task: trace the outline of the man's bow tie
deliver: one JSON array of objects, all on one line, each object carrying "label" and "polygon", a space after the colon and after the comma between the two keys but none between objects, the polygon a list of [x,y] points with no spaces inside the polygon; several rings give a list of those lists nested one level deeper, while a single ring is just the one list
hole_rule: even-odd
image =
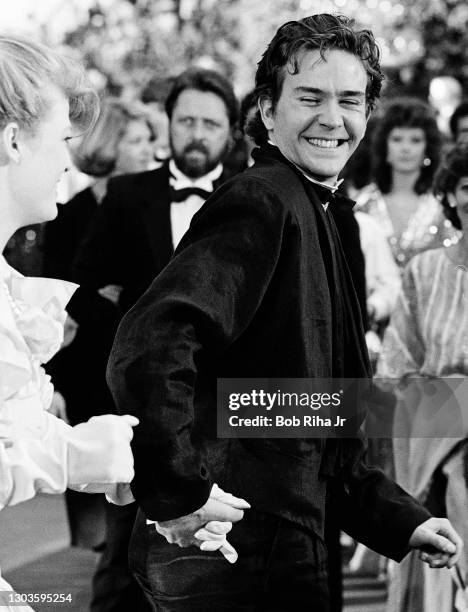
[{"label": "man's bow tie", "polygon": [[184,201],[194,194],[200,197],[205,200],[212,194],[212,192],[196,187],[188,187],[180,189],[175,189],[171,186],[171,202],[180,202]]},{"label": "man's bow tie", "polygon": [[336,194],[326,187],[315,183],[311,183],[313,188],[315,191],[322,204],[326,204],[326,203],[330,204],[335,203],[336,199]]}]

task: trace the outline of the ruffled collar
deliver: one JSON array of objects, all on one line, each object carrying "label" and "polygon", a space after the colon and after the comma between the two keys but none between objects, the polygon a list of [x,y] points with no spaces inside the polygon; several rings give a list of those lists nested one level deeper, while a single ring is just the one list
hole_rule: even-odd
[{"label": "ruffled collar", "polygon": [[24,277],[8,265],[4,258],[0,255],[0,385],[7,397],[31,376],[31,359],[38,364],[47,362],[59,349],[63,340],[63,328],[66,317],[65,307],[78,286],[73,283],[53,279]]}]

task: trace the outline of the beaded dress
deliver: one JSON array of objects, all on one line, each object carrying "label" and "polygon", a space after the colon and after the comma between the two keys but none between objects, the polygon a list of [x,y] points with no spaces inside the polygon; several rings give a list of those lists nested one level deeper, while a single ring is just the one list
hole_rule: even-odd
[{"label": "beaded dress", "polygon": [[440,204],[434,196],[428,193],[420,195],[417,208],[410,218],[405,229],[400,236],[396,235],[388,210],[388,206],[384,196],[375,184],[370,184],[361,190],[356,198],[356,211],[361,211],[369,214],[376,220],[387,239],[397,265],[403,268],[414,255],[425,250],[442,246],[447,247],[458,242],[460,234],[443,215]]}]

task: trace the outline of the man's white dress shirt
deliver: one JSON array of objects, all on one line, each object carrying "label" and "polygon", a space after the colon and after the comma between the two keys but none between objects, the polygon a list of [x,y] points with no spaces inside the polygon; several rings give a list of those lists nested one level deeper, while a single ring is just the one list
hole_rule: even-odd
[{"label": "man's white dress shirt", "polygon": [[[190,195],[186,200],[179,202],[172,202],[170,208],[170,215],[173,247],[176,248],[183,236],[189,228],[192,218],[205,202],[203,198],[197,195]],[[188,188],[199,188],[209,192],[213,191],[213,184],[221,175],[223,171],[223,167],[220,163],[211,171],[203,176],[193,180],[188,177],[179,170],[174,162],[171,158],[169,165],[170,176],[169,181],[171,187],[176,190]]]}]

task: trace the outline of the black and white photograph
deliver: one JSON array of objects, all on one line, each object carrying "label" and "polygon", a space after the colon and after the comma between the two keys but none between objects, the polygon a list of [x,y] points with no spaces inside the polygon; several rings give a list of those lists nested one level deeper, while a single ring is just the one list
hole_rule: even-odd
[{"label": "black and white photograph", "polygon": [[468,230],[468,5],[465,0],[1,0],[0,5],[0,612],[468,612]]}]

